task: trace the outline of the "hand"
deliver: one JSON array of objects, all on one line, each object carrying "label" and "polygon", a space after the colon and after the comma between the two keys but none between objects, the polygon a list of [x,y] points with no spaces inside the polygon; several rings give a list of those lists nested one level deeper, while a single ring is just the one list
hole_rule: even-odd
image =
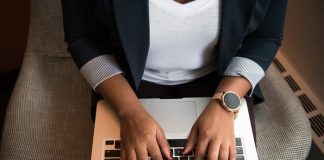
[{"label": "hand", "polygon": [[[144,109],[142,110],[141,109],[134,111],[126,116],[120,117],[121,127],[121,159],[128,160],[147,160],[149,155],[155,160],[162,160],[164,156],[164,158],[171,159],[169,146],[162,129]],[[144,108],[140,106],[139,108]]]},{"label": "hand", "polygon": [[[100,93],[108,100],[113,107],[120,120],[121,128],[121,159],[132,160],[148,160],[148,153],[153,158],[151,159],[162,160],[163,156],[166,158],[171,159],[170,152],[167,141],[163,132],[161,128],[145,110],[132,89],[128,82],[122,74],[118,74],[106,80],[100,84],[97,88]],[[124,97],[128,97],[126,101]]]},{"label": "hand", "polygon": [[195,148],[195,160],[199,160],[203,158],[208,151],[207,159],[211,160],[215,160],[219,159],[224,160],[229,160],[227,159],[236,160],[236,153],[234,133],[234,113],[229,112],[223,109],[217,101],[212,100],[207,106],[195,123],[192,128],[186,145],[183,154],[187,154]]}]

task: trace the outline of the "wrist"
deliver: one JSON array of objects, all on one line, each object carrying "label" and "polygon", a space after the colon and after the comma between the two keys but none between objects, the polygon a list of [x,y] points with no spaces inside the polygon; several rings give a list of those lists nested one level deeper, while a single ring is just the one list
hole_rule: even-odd
[{"label": "wrist", "polygon": [[215,100],[211,100],[210,103],[209,107],[212,108],[208,110],[211,112],[214,112],[216,114],[220,114],[230,118],[234,120],[236,116],[234,112],[230,112],[224,109],[220,103],[220,102]]},{"label": "wrist", "polygon": [[251,85],[249,81],[243,77],[224,77],[221,81],[217,88],[215,93],[219,93],[228,91],[232,91],[234,92],[242,98],[246,95],[251,88]]},{"label": "wrist", "polygon": [[109,78],[101,83],[97,88],[100,94],[107,100],[108,100],[114,109],[116,113],[119,117],[125,117],[133,115],[135,111],[135,113],[139,112],[144,109],[141,103],[137,97],[135,93],[123,75],[116,75],[110,78]]},{"label": "wrist", "polygon": [[118,117],[123,118],[129,118],[133,117],[137,115],[141,115],[145,110],[142,105],[140,101],[138,99],[134,100],[127,100],[127,102],[115,104],[117,105],[114,107],[118,116]]},{"label": "wrist", "polygon": [[227,91],[225,92],[216,92],[212,98],[212,100],[218,102],[221,107],[226,111],[234,114],[234,119],[235,119],[239,110],[241,106],[241,97],[236,93],[232,91]]}]

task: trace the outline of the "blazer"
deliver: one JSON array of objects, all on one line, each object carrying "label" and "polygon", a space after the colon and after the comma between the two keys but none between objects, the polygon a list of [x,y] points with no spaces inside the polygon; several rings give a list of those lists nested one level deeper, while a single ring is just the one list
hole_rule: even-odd
[{"label": "blazer", "polygon": [[[149,23],[148,0],[62,0],[63,15],[64,23],[65,39],[68,45],[68,49],[78,67],[80,68],[92,59],[104,54],[114,54],[126,77],[135,91],[137,89],[142,78],[149,47]],[[216,62],[220,78],[232,58],[236,56],[243,57],[250,59],[257,63],[265,71],[271,63],[282,41],[285,11],[287,4],[287,0],[222,0],[221,24],[219,41],[215,48]],[[257,101],[262,99],[262,93],[257,85],[253,94]]]}]

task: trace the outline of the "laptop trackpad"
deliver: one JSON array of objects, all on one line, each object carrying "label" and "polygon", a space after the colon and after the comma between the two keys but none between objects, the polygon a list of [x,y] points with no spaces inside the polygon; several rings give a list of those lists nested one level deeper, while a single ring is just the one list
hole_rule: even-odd
[{"label": "laptop trackpad", "polygon": [[165,133],[167,138],[187,138],[190,132],[191,128],[195,121],[197,117],[197,112],[196,105],[194,101],[180,102],[173,101],[169,102],[150,102],[143,104],[146,109],[151,115],[160,125],[163,129]]}]

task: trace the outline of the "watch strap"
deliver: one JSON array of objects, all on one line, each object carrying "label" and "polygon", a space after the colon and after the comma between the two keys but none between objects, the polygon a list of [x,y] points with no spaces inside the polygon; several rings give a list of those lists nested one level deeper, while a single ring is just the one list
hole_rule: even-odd
[{"label": "watch strap", "polygon": [[218,92],[220,93],[215,93],[212,98],[212,99],[217,100],[221,100],[224,93],[225,92]]}]

